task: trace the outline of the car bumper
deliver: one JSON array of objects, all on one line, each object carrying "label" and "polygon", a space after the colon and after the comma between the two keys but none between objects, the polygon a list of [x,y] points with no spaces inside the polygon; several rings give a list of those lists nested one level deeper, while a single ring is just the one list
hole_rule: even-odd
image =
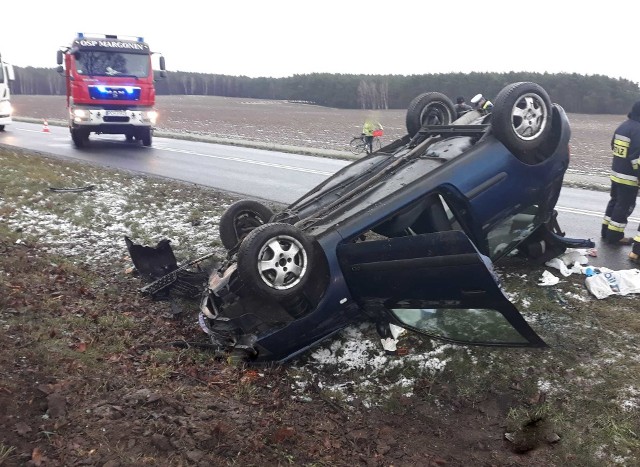
[{"label": "car bumper", "polygon": [[151,127],[155,125],[157,114],[154,109],[150,108],[116,110],[112,109],[77,107],[73,107],[70,111],[69,119],[71,128],[83,128],[92,131],[98,131],[104,133],[121,133],[124,128],[130,128]]}]

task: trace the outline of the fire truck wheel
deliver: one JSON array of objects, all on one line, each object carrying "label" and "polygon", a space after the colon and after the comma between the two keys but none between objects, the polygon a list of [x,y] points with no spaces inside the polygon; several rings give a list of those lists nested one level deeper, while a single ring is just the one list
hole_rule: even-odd
[{"label": "fire truck wheel", "polygon": [[148,129],[144,129],[141,133],[140,138],[142,141],[143,146],[147,146],[147,147],[152,145],[152,137],[151,128],[146,128]]},{"label": "fire truck wheel", "polygon": [[81,148],[85,146],[88,140],[89,136],[89,134],[85,131],[78,129],[73,129],[72,128],[71,133],[72,140],[76,148]]}]

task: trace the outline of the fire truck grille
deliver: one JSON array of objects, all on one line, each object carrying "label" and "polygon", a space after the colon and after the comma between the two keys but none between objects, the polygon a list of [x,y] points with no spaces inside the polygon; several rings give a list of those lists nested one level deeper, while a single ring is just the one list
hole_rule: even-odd
[{"label": "fire truck grille", "polygon": [[129,86],[105,86],[89,85],[89,92],[91,99],[110,100],[140,100],[141,89],[139,87]]}]

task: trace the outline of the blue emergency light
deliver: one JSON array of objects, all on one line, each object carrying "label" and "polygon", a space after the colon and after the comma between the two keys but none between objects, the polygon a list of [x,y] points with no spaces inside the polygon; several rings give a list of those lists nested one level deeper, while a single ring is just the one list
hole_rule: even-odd
[{"label": "blue emergency light", "polygon": [[[106,86],[102,85],[96,85],[94,88],[98,90],[100,94],[110,94],[113,92],[113,88],[107,88]],[[130,95],[134,93],[136,88],[135,88],[131,86],[118,86],[117,90],[118,89],[124,89],[126,93]]]}]

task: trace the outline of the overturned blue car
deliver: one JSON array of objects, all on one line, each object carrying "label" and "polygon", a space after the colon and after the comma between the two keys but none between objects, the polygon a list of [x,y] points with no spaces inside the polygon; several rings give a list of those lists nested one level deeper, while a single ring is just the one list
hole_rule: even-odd
[{"label": "overturned blue car", "polygon": [[452,101],[440,92],[419,94],[409,105],[406,118],[407,135],[342,169],[280,212],[274,213],[253,199],[236,202],[220,219],[220,238],[229,251],[226,262],[209,277],[201,302],[200,323],[214,345],[246,361],[287,361],[350,324],[367,320],[374,322],[383,338],[391,323],[430,337],[457,343],[493,346],[542,347],[546,346],[503,292],[492,263],[514,252],[537,261],[560,255],[567,247],[593,247],[592,241],[566,238],[557,223],[555,207],[569,161],[570,126],[563,109],[552,102],[544,89],[533,82],[510,83],[497,96],[490,114],[475,109],[457,119]]}]

